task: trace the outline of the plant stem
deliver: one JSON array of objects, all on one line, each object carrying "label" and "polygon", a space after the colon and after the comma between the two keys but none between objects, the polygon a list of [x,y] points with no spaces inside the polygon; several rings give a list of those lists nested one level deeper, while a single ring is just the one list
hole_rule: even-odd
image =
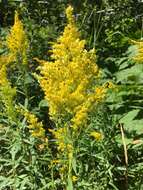
[{"label": "plant stem", "polygon": [[123,124],[119,124],[122,138],[123,145],[124,149],[125,163],[126,170],[125,175],[125,186],[126,190],[128,190],[128,159],[127,146],[126,147],[124,132],[123,128]]}]

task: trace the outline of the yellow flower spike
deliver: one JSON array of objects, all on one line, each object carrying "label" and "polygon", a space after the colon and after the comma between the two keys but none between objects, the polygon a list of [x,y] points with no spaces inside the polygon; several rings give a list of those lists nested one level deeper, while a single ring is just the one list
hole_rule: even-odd
[{"label": "yellow flower spike", "polygon": [[88,115],[88,112],[90,112],[96,103],[102,101],[105,96],[106,92],[105,87],[97,87],[94,85],[99,78],[100,71],[98,67],[95,62],[96,58],[95,49],[88,51],[85,48],[85,40],[80,40],[80,33],[77,29],[73,14],[73,9],[70,5],[66,10],[67,20],[68,18],[68,23],[64,30],[63,34],[59,38],[56,43],[53,44],[52,54],[53,62],[44,61],[40,61],[37,59],[40,64],[39,68],[41,76],[37,77],[45,94],[45,98],[49,104],[49,113],[52,119],[56,121],[60,116],[64,121],[65,116],[70,116],[71,120],[71,128],[76,129],[82,126],[85,126]]},{"label": "yellow flower spike", "polygon": [[137,55],[134,56],[136,57],[133,57],[133,60],[137,61],[139,63],[143,63],[143,41],[138,41],[140,42],[134,41],[132,39],[133,45],[134,43],[137,47],[138,51]]},{"label": "yellow flower spike", "polygon": [[6,66],[4,65],[2,65],[0,69],[0,86],[4,86],[9,83],[8,78],[7,80]]},{"label": "yellow flower spike", "polygon": [[73,150],[73,146],[71,144],[67,144],[67,148],[69,152],[72,150]]},{"label": "yellow flower spike", "polygon": [[10,83],[8,79],[7,78],[7,67],[9,63],[10,59],[10,57],[8,56],[0,56],[0,86],[2,87],[3,86],[4,87],[8,85],[10,85]]},{"label": "yellow flower spike", "polygon": [[63,174],[67,172],[67,166],[66,165],[62,165],[64,166],[60,167],[59,172],[62,178],[63,178]]},{"label": "yellow flower spike", "polygon": [[[50,61],[36,60],[40,63],[38,69],[39,67],[40,75],[36,78],[38,78],[40,85],[45,94],[45,98],[49,105],[49,115],[56,125],[55,129],[49,130],[51,132],[57,146],[57,159],[61,158],[60,159],[64,162],[60,163],[61,169],[59,168],[60,175],[65,181],[68,177],[72,178],[72,163],[75,151],[76,144],[74,143],[83,128],[87,126],[88,120],[88,114],[92,112],[96,105],[104,99],[106,92],[105,86],[98,86],[98,81],[100,77],[100,70],[96,63],[96,58],[95,49],[89,51],[85,49],[85,40],[80,40],[80,33],[77,28],[73,14],[73,9],[70,5],[66,10],[66,14],[68,22],[64,29],[63,33],[58,39],[52,46],[52,51],[50,51],[52,60]],[[73,181],[77,180],[77,176],[73,176]],[[99,139],[100,136],[96,134],[96,138]]]},{"label": "yellow flower spike", "polygon": [[69,23],[73,23],[74,21],[73,11],[73,7],[72,6],[68,6],[68,8],[66,10],[66,15]]},{"label": "yellow flower spike", "polygon": [[[38,122],[38,120],[35,115],[31,113],[27,110],[19,110],[25,117],[28,123],[28,127],[32,136],[36,138],[40,138],[45,140],[45,128],[44,130],[42,122]],[[48,138],[47,141],[48,143]]]},{"label": "yellow flower spike", "polygon": [[7,67],[9,63],[9,56],[0,56],[0,91],[1,99],[4,105],[4,110],[6,114],[9,119],[13,119],[13,122],[16,118],[16,114],[15,110],[14,101],[13,101],[16,94],[16,88],[12,88],[11,85],[11,84],[7,77]]},{"label": "yellow flower spike", "polygon": [[65,137],[67,135],[66,130],[64,127],[62,128],[60,128],[56,130],[50,129],[49,130],[54,136],[56,139],[56,143],[58,147],[57,147],[59,151],[64,152],[66,148]]},{"label": "yellow flower spike", "polygon": [[22,62],[23,64],[27,64],[27,54],[28,44],[28,40],[24,30],[22,22],[19,19],[18,12],[15,12],[15,16],[13,28],[12,26],[10,33],[7,37],[7,47],[8,47],[10,51],[10,55],[12,60],[17,60],[17,56],[20,56],[22,58]]},{"label": "yellow flower spike", "polygon": [[101,133],[94,131],[90,133],[90,136],[94,137],[97,141],[101,140],[103,137]]}]

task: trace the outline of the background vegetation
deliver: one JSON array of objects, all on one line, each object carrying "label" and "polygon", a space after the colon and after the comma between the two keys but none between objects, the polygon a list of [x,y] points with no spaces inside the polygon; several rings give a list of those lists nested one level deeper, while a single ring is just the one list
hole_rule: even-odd
[{"label": "background vegetation", "polygon": [[[27,65],[23,64],[21,59],[15,60],[7,67],[7,77],[10,82],[6,86],[3,79],[4,75],[0,71],[0,132],[1,137],[0,142],[1,146],[0,151],[0,189],[5,190],[46,190],[50,189],[55,190],[69,189],[86,190],[143,190],[143,83],[143,60],[141,56],[140,64],[134,57],[139,53],[138,44],[134,41],[140,41],[143,37],[143,2],[138,0],[120,0],[116,1],[104,0],[100,1],[86,0],[79,1],[73,0],[47,0],[41,1],[35,0],[29,1],[19,0],[15,1],[0,0],[0,33],[1,37],[0,42],[0,70],[6,62],[2,56],[8,56],[9,52],[6,41],[14,22],[15,9],[19,12],[19,16],[24,26],[26,33],[29,45],[27,53]],[[78,28],[81,32],[81,37],[86,40],[86,49],[96,48],[96,63],[102,71],[102,77],[97,85],[105,84],[108,89],[110,82],[114,83],[115,87],[108,90],[108,94],[105,100],[99,103],[89,115],[89,124],[86,130],[80,133],[80,138],[75,142],[76,146],[76,160],[72,164],[73,170],[72,183],[68,182],[68,186],[59,174],[60,164],[56,163],[57,157],[57,148],[54,143],[55,139],[49,129],[55,129],[55,123],[49,117],[49,107],[48,103],[44,98],[44,93],[33,73],[40,74],[37,70],[38,63],[34,58],[43,60],[52,61],[50,52],[52,45],[62,33],[67,22],[65,12],[65,10],[70,3],[74,8],[74,14]],[[29,115],[33,115],[38,118],[38,122],[42,121],[46,135],[45,137],[36,138],[32,136],[29,127],[28,119],[21,110],[29,110]],[[92,130],[99,132],[103,138],[99,140],[89,135]]]}]

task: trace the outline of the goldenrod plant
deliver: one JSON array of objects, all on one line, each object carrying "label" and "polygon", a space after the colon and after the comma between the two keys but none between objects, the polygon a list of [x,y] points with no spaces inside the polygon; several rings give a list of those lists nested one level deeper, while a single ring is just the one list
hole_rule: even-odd
[{"label": "goldenrod plant", "polygon": [[[28,42],[25,31],[24,30],[23,25],[18,16],[18,14],[16,11],[15,16],[14,24],[11,28],[10,32],[6,38],[5,48],[6,50],[0,57],[0,134],[2,138],[0,140],[1,144],[1,148],[0,163],[4,162],[3,163],[1,168],[0,181],[0,189],[14,189],[12,190],[27,188],[37,189],[39,185],[35,185],[35,174],[42,176],[44,171],[40,174],[38,170],[41,168],[45,167],[43,163],[41,166],[40,160],[42,155],[42,159],[47,159],[47,164],[49,159],[50,154],[48,150],[47,151],[48,140],[45,136],[45,131],[43,128],[43,124],[39,120],[37,116],[29,111],[28,112],[27,106],[29,109],[29,104],[26,92],[28,93],[28,89],[25,85],[26,77],[28,73],[28,62],[27,58]],[[25,175],[25,182],[22,180]],[[42,154],[45,150],[47,153]],[[48,179],[50,175],[48,172]],[[44,185],[47,183],[46,179]]]},{"label": "goldenrod plant", "polygon": [[[143,180],[142,176],[143,170],[142,146],[143,142],[143,133],[142,129],[143,123],[142,114],[143,92],[142,88],[143,74],[143,65],[134,62],[142,62],[142,43],[136,39],[135,46],[130,47],[127,53],[123,53],[127,47],[128,34],[122,35],[123,30],[127,32],[127,28],[132,28],[129,24],[131,20],[127,18],[119,19],[122,14],[114,13],[114,8],[120,11],[122,6],[131,5],[130,3],[114,2],[94,2],[90,3],[86,0],[80,4],[74,2],[76,13],[71,5],[67,7],[67,3],[47,0],[38,2],[34,1],[31,10],[24,5],[32,6],[30,1],[22,2],[15,13],[15,19],[10,18],[10,23],[14,22],[10,29],[2,27],[0,45],[0,142],[1,146],[0,155],[0,190],[7,190],[108,190],[112,190],[125,189],[123,190],[143,189]],[[61,13],[66,6],[65,14]],[[138,46],[138,56],[135,52]],[[120,22],[113,22],[118,19]],[[85,33],[90,30],[89,34]],[[82,40],[85,36],[86,40]]]},{"label": "goldenrod plant", "polygon": [[16,94],[16,89],[13,87],[11,87],[11,84],[7,77],[7,67],[9,63],[9,56],[1,56],[0,59],[0,78],[1,76],[0,83],[0,100],[1,100],[3,105],[3,109],[2,109],[10,121],[11,120],[15,120],[16,115],[14,105],[14,98]]},{"label": "goldenrod plant", "polygon": [[[0,87],[1,98],[3,103],[5,106],[7,114],[8,119],[13,118],[17,116],[16,115],[16,111],[14,107],[14,97],[16,94],[16,87],[10,87],[14,84],[11,84],[10,77],[10,75],[8,78],[8,68],[11,68],[12,65],[17,65],[20,69],[19,65],[22,64],[27,64],[27,58],[28,40],[26,34],[24,30],[23,25],[19,18],[18,13],[19,12],[15,12],[15,15],[14,24],[11,29],[10,33],[7,35],[6,40],[6,45],[9,51],[7,55],[1,55],[0,60],[0,72],[1,76]],[[15,122],[16,120],[16,118],[15,118]],[[25,73],[25,68],[24,71]]]},{"label": "goldenrod plant", "polygon": [[24,116],[28,123],[28,127],[30,131],[32,136],[36,138],[43,139],[45,138],[45,130],[44,130],[42,122],[39,122],[37,117],[33,114],[31,113],[27,110],[24,110],[20,111]]},{"label": "goldenrod plant", "polygon": [[[88,51],[85,48],[85,40],[80,40],[80,33],[76,26],[75,19],[73,15],[73,6],[68,6],[66,10],[67,22],[63,33],[53,45],[51,52],[51,57],[54,61],[39,61],[40,64],[39,69],[41,74],[38,78],[40,83],[40,85],[43,90],[47,101],[49,105],[49,112],[51,119],[56,123],[56,128],[50,130],[56,140],[57,148],[58,151],[57,158],[61,160],[60,162],[61,168],[59,168],[59,172],[67,189],[73,189],[72,181],[72,177],[74,174],[73,162],[76,158],[75,152],[76,148],[76,142],[79,138],[80,134],[88,125],[88,115],[97,104],[104,100],[106,93],[107,89],[104,85],[102,86],[98,85],[98,82],[100,79],[101,72],[99,68],[96,63],[95,49]],[[99,140],[99,134],[98,137]]]},{"label": "goldenrod plant", "polygon": [[19,18],[18,12],[16,11],[15,13],[14,24],[12,28],[11,29],[10,33],[7,37],[7,48],[8,46],[10,56],[13,61],[21,62],[21,64],[27,64],[27,52],[29,45],[27,36],[24,30],[23,24]]},{"label": "goldenrod plant", "polygon": [[[70,126],[77,128],[80,124],[80,119],[83,125],[85,123],[81,120],[86,120],[87,114],[98,98],[98,101],[104,97],[105,93],[105,89],[102,87],[97,87],[98,83],[97,82],[100,75],[100,71],[98,67],[95,62],[95,50],[93,49],[88,52],[85,48],[85,40],[80,40],[80,35],[74,21],[73,13],[73,9],[71,6],[66,9],[66,13],[68,21],[68,23],[64,30],[63,34],[52,47],[52,54],[53,62],[42,62],[41,66],[39,67],[41,75],[39,78],[40,84],[45,94],[45,98],[49,104],[49,114],[54,121],[60,117],[63,119],[68,116],[71,122]],[[80,115],[81,118],[76,118]]]},{"label": "goldenrod plant", "polygon": [[136,62],[141,63],[143,63],[143,41],[133,41],[134,43],[137,47],[138,52],[137,53],[135,57],[133,58]]}]

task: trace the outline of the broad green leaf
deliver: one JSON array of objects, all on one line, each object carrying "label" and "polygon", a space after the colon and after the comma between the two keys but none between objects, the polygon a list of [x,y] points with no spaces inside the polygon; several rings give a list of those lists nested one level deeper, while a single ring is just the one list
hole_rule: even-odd
[{"label": "broad green leaf", "polygon": [[123,117],[118,121],[121,123],[122,123],[126,124],[132,121],[138,114],[140,110],[139,109],[135,109],[135,110],[130,111]]},{"label": "broad green leaf", "polygon": [[138,48],[137,45],[133,45],[129,47],[127,53],[129,57],[130,58],[135,57],[138,52]]},{"label": "broad green leaf", "polygon": [[143,80],[143,73],[142,75],[143,71],[143,65],[141,64],[137,64],[135,65],[130,68],[125,69],[116,73],[117,82],[129,82],[127,83],[131,82],[129,83],[133,82],[131,83],[136,82],[142,82]]},{"label": "broad green leaf", "polygon": [[72,167],[75,173],[76,174],[77,174],[76,165],[76,159],[74,157],[72,160]]},{"label": "broad green leaf", "polygon": [[[119,144],[123,144],[122,138],[121,135],[117,135],[115,138],[116,142]],[[126,138],[124,139],[126,144],[127,145],[132,143],[133,141],[133,139],[129,138],[124,137]]]},{"label": "broad green leaf", "polygon": [[34,83],[34,80],[31,75],[27,73],[25,77],[25,84],[28,84],[26,85]]},{"label": "broad green leaf", "polygon": [[129,131],[135,131],[136,133],[136,135],[140,135],[143,134],[143,119],[139,120],[133,120],[127,123],[126,122],[124,126],[125,128],[126,129]]},{"label": "broad green leaf", "polygon": [[48,104],[47,100],[44,99],[40,101],[39,106],[39,107],[43,108],[41,107],[48,107]]}]

